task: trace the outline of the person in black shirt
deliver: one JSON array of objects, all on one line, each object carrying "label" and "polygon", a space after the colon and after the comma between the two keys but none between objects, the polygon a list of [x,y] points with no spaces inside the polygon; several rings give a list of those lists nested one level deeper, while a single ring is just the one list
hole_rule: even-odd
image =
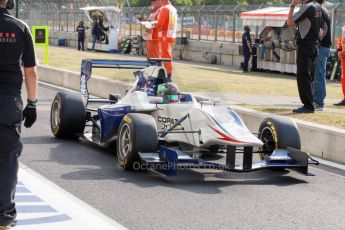
[{"label": "person in black shirt", "polygon": [[[0,61],[0,229],[9,229],[14,222],[16,217],[16,211],[14,198],[17,181],[18,165],[18,158],[20,155],[23,147],[20,138],[21,121],[24,120],[24,126],[30,128],[36,120],[37,86],[37,80],[36,61],[32,37],[29,28],[22,22],[11,16],[6,7],[9,8],[7,4],[7,0],[0,0],[0,52],[1,56]],[[25,82],[28,96],[27,105],[22,113],[23,104],[21,97],[21,89],[23,78],[21,68],[22,64],[25,75]]]},{"label": "person in black shirt", "polygon": [[[327,60],[330,54],[330,49],[332,45],[331,36],[331,23],[328,11],[325,7],[322,7],[322,12],[323,24],[320,36],[320,42],[317,59],[316,60],[316,64],[314,80],[315,81],[314,102],[315,110],[322,111],[324,106],[324,100],[326,96],[326,77],[327,73],[326,72]],[[321,5],[324,3],[324,0],[315,0]]]},{"label": "person in black shirt", "polygon": [[83,52],[84,50],[84,45],[86,34],[85,32],[86,28],[84,26],[84,22],[82,21],[80,21],[78,27],[77,26],[76,31],[78,34],[78,51],[82,50]]},{"label": "person in black shirt", "polygon": [[[314,62],[317,55],[317,45],[319,38],[320,29],[322,24],[322,15],[321,6],[313,0],[292,0],[287,22],[289,26],[297,24],[298,25],[297,38],[297,82],[299,94],[303,106],[292,111],[295,113],[314,113],[313,95],[312,88],[315,67],[314,66]],[[295,6],[302,1],[302,4],[298,12],[294,13]]]},{"label": "person in black shirt", "polygon": [[242,48],[244,59],[243,66],[243,70],[244,72],[248,72],[248,66],[251,54],[252,54],[252,44],[250,34],[250,30],[249,26],[244,26],[244,31],[245,31],[242,36]]}]

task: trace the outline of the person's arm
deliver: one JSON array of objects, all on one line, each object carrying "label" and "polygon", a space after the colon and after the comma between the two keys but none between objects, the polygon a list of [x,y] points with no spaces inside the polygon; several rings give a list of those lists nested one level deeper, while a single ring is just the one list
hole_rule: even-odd
[{"label": "person's arm", "polygon": [[31,101],[36,101],[37,97],[38,81],[38,76],[36,67],[31,67],[27,68],[24,68],[25,79],[25,83],[27,91],[27,98]]},{"label": "person's arm", "polygon": [[252,48],[251,43],[248,39],[247,41],[247,45],[250,51],[251,54],[252,52]]},{"label": "person's arm", "polygon": [[319,35],[319,40],[322,40],[326,34],[323,28],[320,28]]},{"label": "person's arm", "polygon": [[27,27],[26,35],[25,48],[23,51],[22,59],[24,67],[25,81],[28,93],[28,99],[31,100],[36,100],[37,98],[37,79],[36,62],[36,58],[35,51],[31,34],[28,28]]},{"label": "person's arm", "polygon": [[323,39],[326,35],[327,34],[329,29],[327,25],[327,23],[329,20],[328,11],[323,6],[321,9],[322,16],[322,20],[320,29],[319,34],[319,40],[323,40]]},{"label": "person's arm", "polygon": [[342,39],[341,37],[338,41],[337,50],[338,58],[341,59],[342,57],[342,48],[343,50],[342,43]]},{"label": "person's arm", "polygon": [[287,22],[288,26],[291,26],[296,24],[300,22],[305,19],[308,15],[308,10],[309,6],[305,5],[305,4],[300,7],[299,11],[294,14],[295,7],[302,1],[300,0],[292,0],[290,6]]},{"label": "person's arm", "polygon": [[31,34],[29,29],[26,26],[25,37],[25,47],[23,51],[22,59],[24,67],[25,81],[27,92],[27,104],[23,112],[24,127],[29,128],[35,123],[37,118],[37,114],[36,107],[37,100],[38,78],[36,68],[36,57]]},{"label": "person's arm", "polygon": [[248,35],[246,32],[245,37],[247,46],[251,54],[252,52],[252,46],[250,38],[250,34],[248,31]]},{"label": "person's arm", "polygon": [[149,28],[144,27],[144,31],[147,33],[151,33],[152,31],[152,29],[147,29]]},{"label": "person's arm", "polygon": [[268,37],[269,33],[268,34],[266,29],[262,31],[260,35],[260,42],[263,42],[264,43]]},{"label": "person's arm", "polygon": [[295,6],[292,2],[290,6],[287,22],[287,25],[290,26],[295,25],[295,22],[293,17],[295,8],[296,4]]},{"label": "person's arm", "polygon": [[265,37],[263,41],[266,42],[272,39],[272,32],[269,32],[266,37]]}]

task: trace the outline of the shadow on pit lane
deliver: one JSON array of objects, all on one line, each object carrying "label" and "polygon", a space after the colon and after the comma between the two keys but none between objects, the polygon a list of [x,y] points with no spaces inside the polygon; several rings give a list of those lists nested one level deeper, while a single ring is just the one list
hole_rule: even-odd
[{"label": "shadow on pit lane", "polygon": [[306,181],[285,175],[289,171],[281,173],[276,173],[273,175],[268,171],[264,171],[253,173],[241,174],[241,177],[237,174],[220,172],[212,173],[200,171],[194,171],[190,170],[186,171],[180,171],[178,176],[173,178],[165,178],[153,173],[147,172],[126,172],[121,169],[100,168],[96,169],[76,168],[78,170],[62,175],[62,178],[68,180],[105,180],[108,184],[113,179],[114,186],[118,186],[118,182],[129,184],[145,189],[157,187],[163,187],[181,190],[199,194],[215,194],[222,193],[221,188],[226,187],[239,185],[276,186],[282,187],[291,186],[298,184],[306,183]]},{"label": "shadow on pit lane", "polygon": [[52,136],[53,135],[47,135],[45,136],[28,136],[22,137],[22,141],[24,145],[27,144],[39,145],[42,144],[56,144],[60,143],[60,141]]},{"label": "shadow on pit lane", "polygon": [[61,140],[49,137],[36,137],[31,140],[30,139],[24,140],[36,143],[43,141],[52,141],[60,144],[50,149],[49,158],[46,162],[53,162],[58,164],[60,169],[62,164],[69,167],[63,167],[64,171],[60,172],[62,179],[75,181],[88,180],[106,181],[108,186],[119,186],[119,183],[130,184],[136,185],[140,188],[165,187],[173,189],[177,189],[195,193],[208,194],[213,194],[222,193],[221,188],[236,185],[262,185],[285,186],[290,186],[307,182],[301,179],[296,173],[287,171],[272,171],[268,170],[249,173],[235,173],[210,170],[180,170],[177,177],[166,178],[151,172],[131,172],[125,171],[117,164],[116,153],[105,151],[91,144],[87,144],[82,142]]}]

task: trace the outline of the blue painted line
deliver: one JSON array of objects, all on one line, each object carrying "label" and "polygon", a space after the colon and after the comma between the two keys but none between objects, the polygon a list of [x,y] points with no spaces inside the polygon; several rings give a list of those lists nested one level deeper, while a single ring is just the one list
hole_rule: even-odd
[{"label": "blue painted line", "polygon": [[23,202],[21,203],[30,202],[43,202],[40,198],[34,195],[16,195],[15,200],[15,202]]},{"label": "blue painted line", "polygon": [[48,205],[30,205],[26,206],[16,206],[16,209],[18,213],[47,213],[58,212],[55,209]]},{"label": "blue painted line", "polygon": [[17,187],[16,190],[17,193],[32,193],[25,187]]},{"label": "blue painted line", "polygon": [[36,218],[30,219],[24,219],[20,220],[19,218],[17,225],[32,225],[45,224],[61,222],[73,220],[70,217],[64,214],[60,214],[62,215],[57,215],[49,217]]}]

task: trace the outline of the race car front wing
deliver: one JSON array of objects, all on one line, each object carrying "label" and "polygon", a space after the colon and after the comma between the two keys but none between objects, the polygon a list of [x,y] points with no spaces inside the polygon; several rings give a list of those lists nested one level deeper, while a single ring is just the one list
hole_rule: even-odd
[{"label": "race car front wing", "polygon": [[158,153],[139,153],[143,166],[147,169],[165,176],[176,176],[179,169],[211,169],[228,171],[241,173],[269,169],[290,169],[302,174],[309,176],[313,175],[308,172],[309,163],[317,165],[320,163],[313,159],[312,159],[308,153],[293,148],[281,149],[275,150],[270,156],[266,156],[263,160],[257,163],[253,163],[253,147],[244,147],[243,154],[243,165],[235,165],[236,157],[236,147],[230,146],[227,148],[226,159],[226,164],[223,164],[206,161],[202,159],[192,157],[180,151],[163,146],[161,146]]}]

